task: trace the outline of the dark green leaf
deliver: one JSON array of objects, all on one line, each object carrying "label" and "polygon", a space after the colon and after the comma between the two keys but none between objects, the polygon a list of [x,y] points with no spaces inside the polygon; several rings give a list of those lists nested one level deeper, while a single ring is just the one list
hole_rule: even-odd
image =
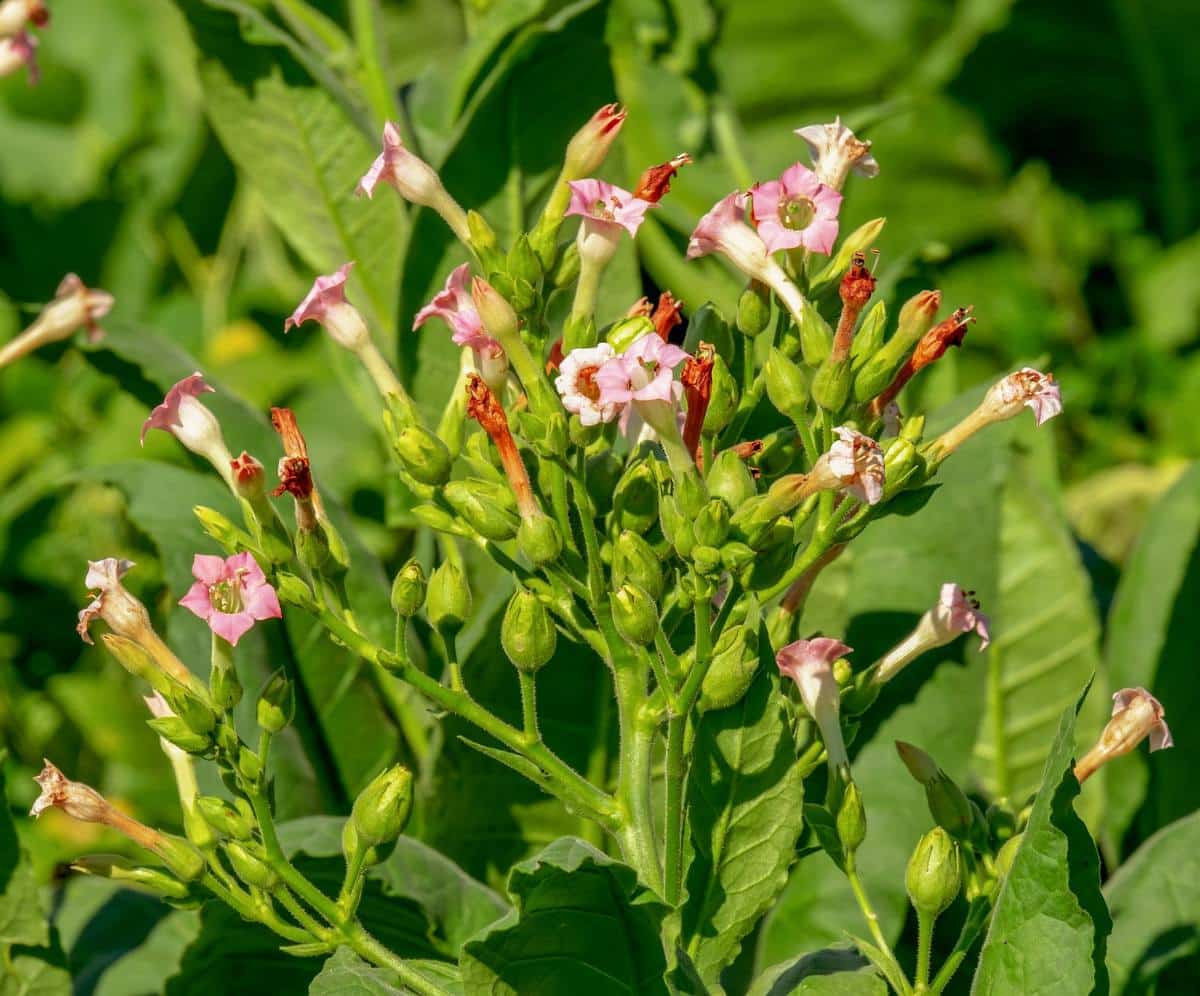
[{"label": "dark green leaf", "polygon": [[831,996],[884,996],[888,991],[886,985],[860,955],[850,949],[823,949],[804,955],[795,960],[768,967],[754,982],[746,996],[791,996],[795,994],[827,994]]}]

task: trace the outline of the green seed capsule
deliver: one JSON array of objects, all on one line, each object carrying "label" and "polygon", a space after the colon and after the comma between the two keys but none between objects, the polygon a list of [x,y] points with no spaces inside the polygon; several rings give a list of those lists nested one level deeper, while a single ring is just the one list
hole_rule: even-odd
[{"label": "green seed capsule", "polygon": [[555,521],[545,514],[537,514],[521,520],[517,535],[517,544],[522,553],[536,566],[551,563],[558,559],[562,551],[563,540]]},{"label": "green seed capsule", "polygon": [[459,632],[470,615],[472,604],[471,592],[466,578],[458,567],[450,561],[445,561],[434,570],[430,579],[426,601],[426,607],[429,620],[436,628],[453,633]]},{"label": "green seed capsule", "polygon": [[391,592],[391,604],[393,609],[401,618],[408,619],[415,615],[424,604],[427,584],[421,564],[414,559],[409,560],[396,575]]},{"label": "green seed capsule", "polygon": [[230,841],[225,846],[225,852],[238,878],[247,885],[267,890],[273,889],[278,883],[277,873],[242,844],[236,841]]},{"label": "green seed capsule", "polygon": [[413,478],[422,483],[435,486],[445,483],[450,475],[452,459],[448,449],[441,439],[428,430],[414,423],[403,427],[393,436],[393,447],[404,468]]},{"label": "green seed capsule", "polygon": [[647,645],[653,642],[658,630],[658,612],[656,604],[649,594],[641,587],[631,583],[625,583],[615,592],[612,602],[613,620],[619,634],[625,639],[639,645]]},{"label": "green seed capsule", "polygon": [[280,732],[293,720],[295,709],[295,698],[293,685],[283,670],[279,669],[268,678],[258,699],[256,713],[258,725],[264,730],[273,734]]},{"label": "green seed capsule", "polygon": [[836,820],[838,836],[845,854],[852,855],[859,847],[865,838],[867,830],[866,814],[863,805],[860,790],[852,780],[845,789]]},{"label": "green seed capsule", "polygon": [[410,815],[412,806],[412,773],[402,765],[396,765],[384,771],[369,783],[354,802],[351,817],[361,846],[373,847],[393,841],[400,835]]},{"label": "green seed capsule", "polygon": [[733,510],[737,510],[748,500],[757,494],[757,486],[744,460],[734,450],[724,450],[716,456],[706,476],[706,484],[710,495],[715,498],[720,498]]},{"label": "green seed capsule", "polygon": [[512,663],[518,670],[533,674],[542,667],[553,657],[557,643],[557,632],[548,611],[536,595],[524,588],[518,588],[508,603],[501,625],[501,645]]},{"label": "green seed capsule", "polygon": [[516,535],[519,524],[511,494],[511,489],[495,483],[474,478],[447,482],[442,492],[447,501],[455,511],[469,526],[486,539],[501,542],[511,539]]},{"label": "green seed capsule", "polygon": [[910,900],[917,912],[934,917],[939,916],[956,898],[962,888],[962,861],[958,843],[942,828],[937,826],[924,835],[918,843],[909,861],[906,872],[906,886]]},{"label": "green seed capsule", "polygon": [[754,337],[765,331],[769,324],[771,315],[770,292],[766,286],[755,281],[751,281],[739,298],[736,323],[739,331],[749,337]]},{"label": "green seed capsule", "polygon": [[661,568],[661,558],[644,538],[631,530],[625,530],[618,537],[613,549],[612,564],[613,583],[618,586],[630,581],[640,586],[657,601],[664,593],[664,580]]}]

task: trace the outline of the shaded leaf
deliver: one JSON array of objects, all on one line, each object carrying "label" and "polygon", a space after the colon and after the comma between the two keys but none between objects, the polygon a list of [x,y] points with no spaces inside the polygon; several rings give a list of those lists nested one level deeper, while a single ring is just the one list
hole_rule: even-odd
[{"label": "shaded leaf", "polygon": [[791,961],[768,967],[754,981],[746,996],[790,996],[794,994],[823,994],[846,996],[885,996],[888,988],[862,956],[850,949],[834,948],[809,953]]},{"label": "shaded leaf", "polygon": [[312,982],[308,991],[311,996],[399,996],[403,992],[396,983],[394,973],[366,963],[348,947],[340,947],[325,962],[319,974]]}]

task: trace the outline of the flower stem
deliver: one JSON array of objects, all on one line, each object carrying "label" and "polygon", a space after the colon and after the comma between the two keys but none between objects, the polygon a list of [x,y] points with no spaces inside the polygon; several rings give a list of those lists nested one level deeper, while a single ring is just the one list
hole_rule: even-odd
[{"label": "flower stem", "polygon": [[915,980],[915,993],[922,994],[929,992],[929,977],[932,943],[934,933],[936,918],[925,912],[918,912],[918,947]]},{"label": "flower stem", "polygon": [[670,906],[678,906],[681,896],[682,856],[683,833],[686,823],[684,788],[686,773],[686,759],[684,749],[684,736],[688,717],[681,715],[672,715],[668,723],[666,764],[665,811],[665,872],[664,897]]},{"label": "flower stem", "polygon": [[531,745],[540,742],[541,738],[538,721],[536,691],[536,674],[523,670],[518,671],[522,702],[523,724],[526,741]]},{"label": "flower stem", "polygon": [[[905,974],[899,965],[891,948],[883,934],[878,921],[878,917],[867,895],[857,871],[854,855],[847,855],[845,872],[853,893],[866,921],[870,933],[876,945],[890,963],[897,978],[906,979]],[[906,985],[902,996],[909,996],[911,988]]]}]

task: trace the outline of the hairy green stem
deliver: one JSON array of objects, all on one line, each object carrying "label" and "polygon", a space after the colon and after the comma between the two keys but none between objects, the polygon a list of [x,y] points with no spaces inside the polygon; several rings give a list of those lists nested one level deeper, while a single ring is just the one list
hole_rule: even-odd
[{"label": "hairy green stem", "polygon": [[688,717],[681,715],[672,715],[668,723],[666,764],[665,817],[664,897],[670,906],[677,906],[681,900],[682,854],[682,844],[684,828],[686,824],[684,789],[686,774],[686,758],[684,748],[684,737]]},{"label": "hairy green stem", "polygon": [[[897,960],[879,925],[878,917],[867,895],[857,871],[853,854],[847,856],[845,872],[853,893],[866,922],[874,943],[891,964],[897,978],[904,979],[906,977]],[[911,989],[907,985],[901,996],[909,996]]]},{"label": "hairy green stem", "polygon": [[534,673],[522,669],[518,671],[522,704],[523,723],[524,733],[527,743],[531,745],[538,743],[541,739],[538,721],[536,690],[536,677]]},{"label": "hairy green stem", "polygon": [[932,947],[936,918],[925,912],[918,912],[918,946],[915,976],[915,993],[924,994],[929,991],[929,976]]}]

